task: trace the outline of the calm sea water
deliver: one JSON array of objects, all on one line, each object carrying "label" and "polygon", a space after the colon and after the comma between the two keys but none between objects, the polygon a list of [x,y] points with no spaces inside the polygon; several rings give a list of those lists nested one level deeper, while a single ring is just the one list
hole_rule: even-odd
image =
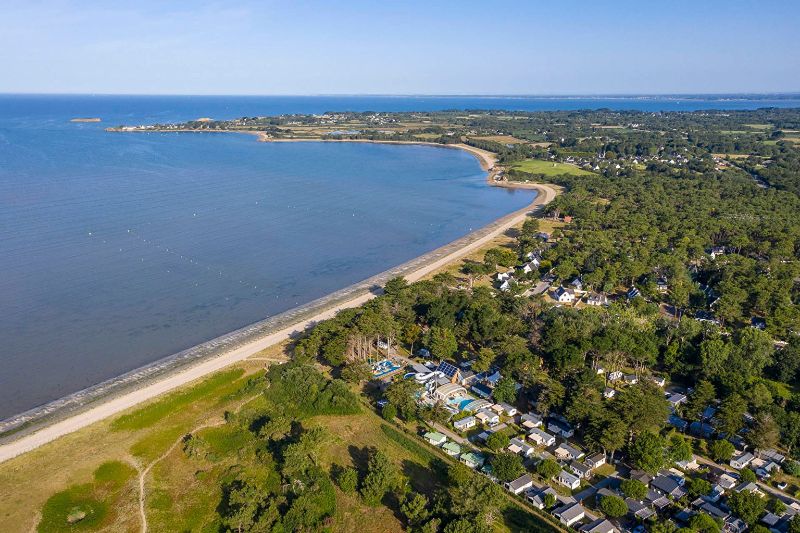
[{"label": "calm sea water", "polygon": [[[641,100],[405,97],[120,97],[0,95],[0,418],[26,410],[347,286],[438,247],[529,203],[533,193],[488,188],[476,159],[463,152],[432,147],[310,143],[264,144],[245,134],[113,134],[102,131],[109,125],[185,120],[207,115],[217,118],[287,113],[313,113],[342,110],[429,110],[458,108],[559,109],[597,108],[642,109],[742,108],[800,105],[798,101]],[[70,124],[71,117],[102,117],[102,124]]]}]

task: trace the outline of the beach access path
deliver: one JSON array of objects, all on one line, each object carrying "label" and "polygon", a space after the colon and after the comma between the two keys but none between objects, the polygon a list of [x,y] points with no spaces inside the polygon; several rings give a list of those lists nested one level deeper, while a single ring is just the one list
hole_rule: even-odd
[{"label": "beach access path", "polygon": [[[341,310],[357,307],[376,297],[376,293],[369,291],[337,303],[330,307],[246,344],[173,373],[125,394],[102,401],[98,405],[47,426],[0,446],[0,462],[6,461],[57,439],[183,386],[252,356],[267,348],[288,340],[317,323],[332,318]],[[537,196],[529,206],[510,214],[456,242],[465,243],[451,250],[452,244],[424,255],[420,263],[413,262],[414,269],[401,275],[410,282],[417,281],[451,263],[486,245],[509,229],[522,223],[526,217],[551,201],[558,193],[557,189],[547,184],[494,182],[494,173],[490,172],[487,179],[491,185],[518,188],[534,189],[538,191]],[[483,168],[488,171],[494,168],[496,160],[493,153],[466,145],[449,145],[467,151],[478,158]]]}]

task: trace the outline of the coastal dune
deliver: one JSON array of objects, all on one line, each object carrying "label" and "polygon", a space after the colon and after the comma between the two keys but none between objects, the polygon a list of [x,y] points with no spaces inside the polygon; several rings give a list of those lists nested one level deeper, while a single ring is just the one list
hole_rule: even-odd
[{"label": "coastal dune", "polygon": [[[215,372],[235,363],[244,360],[265,349],[285,341],[317,323],[331,318],[341,310],[359,306],[376,296],[376,291],[364,289],[311,315],[242,345],[162,377],[137,389],[119,396],[103,400],[97,405],[0,446],[0,462],[6,461],[69,434]],[[486,179],[493,186],[533,189],[539,193],[529,206],[501,218],[493,223],[458,240],[384,274],[401,275],[411,282],[418,280],[488,244],[496,237],[522,222],[530,214],[550,202],[559,193],[552,186],[528,183],[522,184],[494,181],[495,155],[489,152],[462,144],[450,146],[464,150],[475,156],[485,170],[490,171]],[[350,141],[323,141],[328,142],[354,142]]]}]

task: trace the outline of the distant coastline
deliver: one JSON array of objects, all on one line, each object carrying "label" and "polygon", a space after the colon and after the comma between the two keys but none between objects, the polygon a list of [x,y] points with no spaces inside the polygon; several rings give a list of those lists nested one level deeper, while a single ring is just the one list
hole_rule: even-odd
[{"label": "distant coastline", "polygon": [[[106,132],[124,133],[232,133],[253,135],[257,137],[259,142],[272,143],[288,143],[307,142],[330,143],[355,143],[405,145],[415,145],[430,146],[442,148],[460,149],[476,157],[482,169],[488,172],[487,181],[490,185],[509,188],[525,189],[536,188],[527,184],[495,180],[499,170],[495,168],[497,161],[496,155],[492,152],[468,145],[464,143],[455,143],[449,144],[421,141],[392,140],[317,138],[310,137],[306,138],[271,138],[265,132],[251,130],[215,129],[168,129],[164,128],[148,129],[124,126],[106,128]],[[205,121],[205,119],[198,119],[198,121]]]},{"label": "distant coastline", "polygon": [[77,123],[97,123],[102,122],[102,118],[93,117],[81,118],[83,117],[78,117],[70,120],[70,122]]}]

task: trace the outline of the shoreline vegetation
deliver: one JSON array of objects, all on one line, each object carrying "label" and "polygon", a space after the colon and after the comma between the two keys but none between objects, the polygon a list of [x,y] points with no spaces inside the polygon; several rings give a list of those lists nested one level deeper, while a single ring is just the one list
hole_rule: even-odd
[{"label": "shoreline vegetation", "polygon": [[[470,254],[538,212],[560,192],[558,187],[533,183],[509,182],[502,179],[502,168],[498,166],[495,153],[462,143],[444,145],[439,143],[419,141],[391,141],[360,139],[272,139],[262,132],[227,130],[213,130],[219,132],[247,133],[257,135],[260,142],[365,142],[387,144],[414,144],[464,150],[476,157],[487,176],[488,185],[517,189],[537,190],[537,195],[532,203],[448,244],[349,287],[161,360],[0,422],[0,463],[11,459],[67,435],[246,359],[266,349],[291,339],[320,322],[332,318],[338,311],[359,306],[380,294],[382,284],[394,277],[401,276],[410,281],[416,281]],[[107,131],[143,131],[108,128]],[[210,130],[184,130],[180,132],[206,132]]]}]

